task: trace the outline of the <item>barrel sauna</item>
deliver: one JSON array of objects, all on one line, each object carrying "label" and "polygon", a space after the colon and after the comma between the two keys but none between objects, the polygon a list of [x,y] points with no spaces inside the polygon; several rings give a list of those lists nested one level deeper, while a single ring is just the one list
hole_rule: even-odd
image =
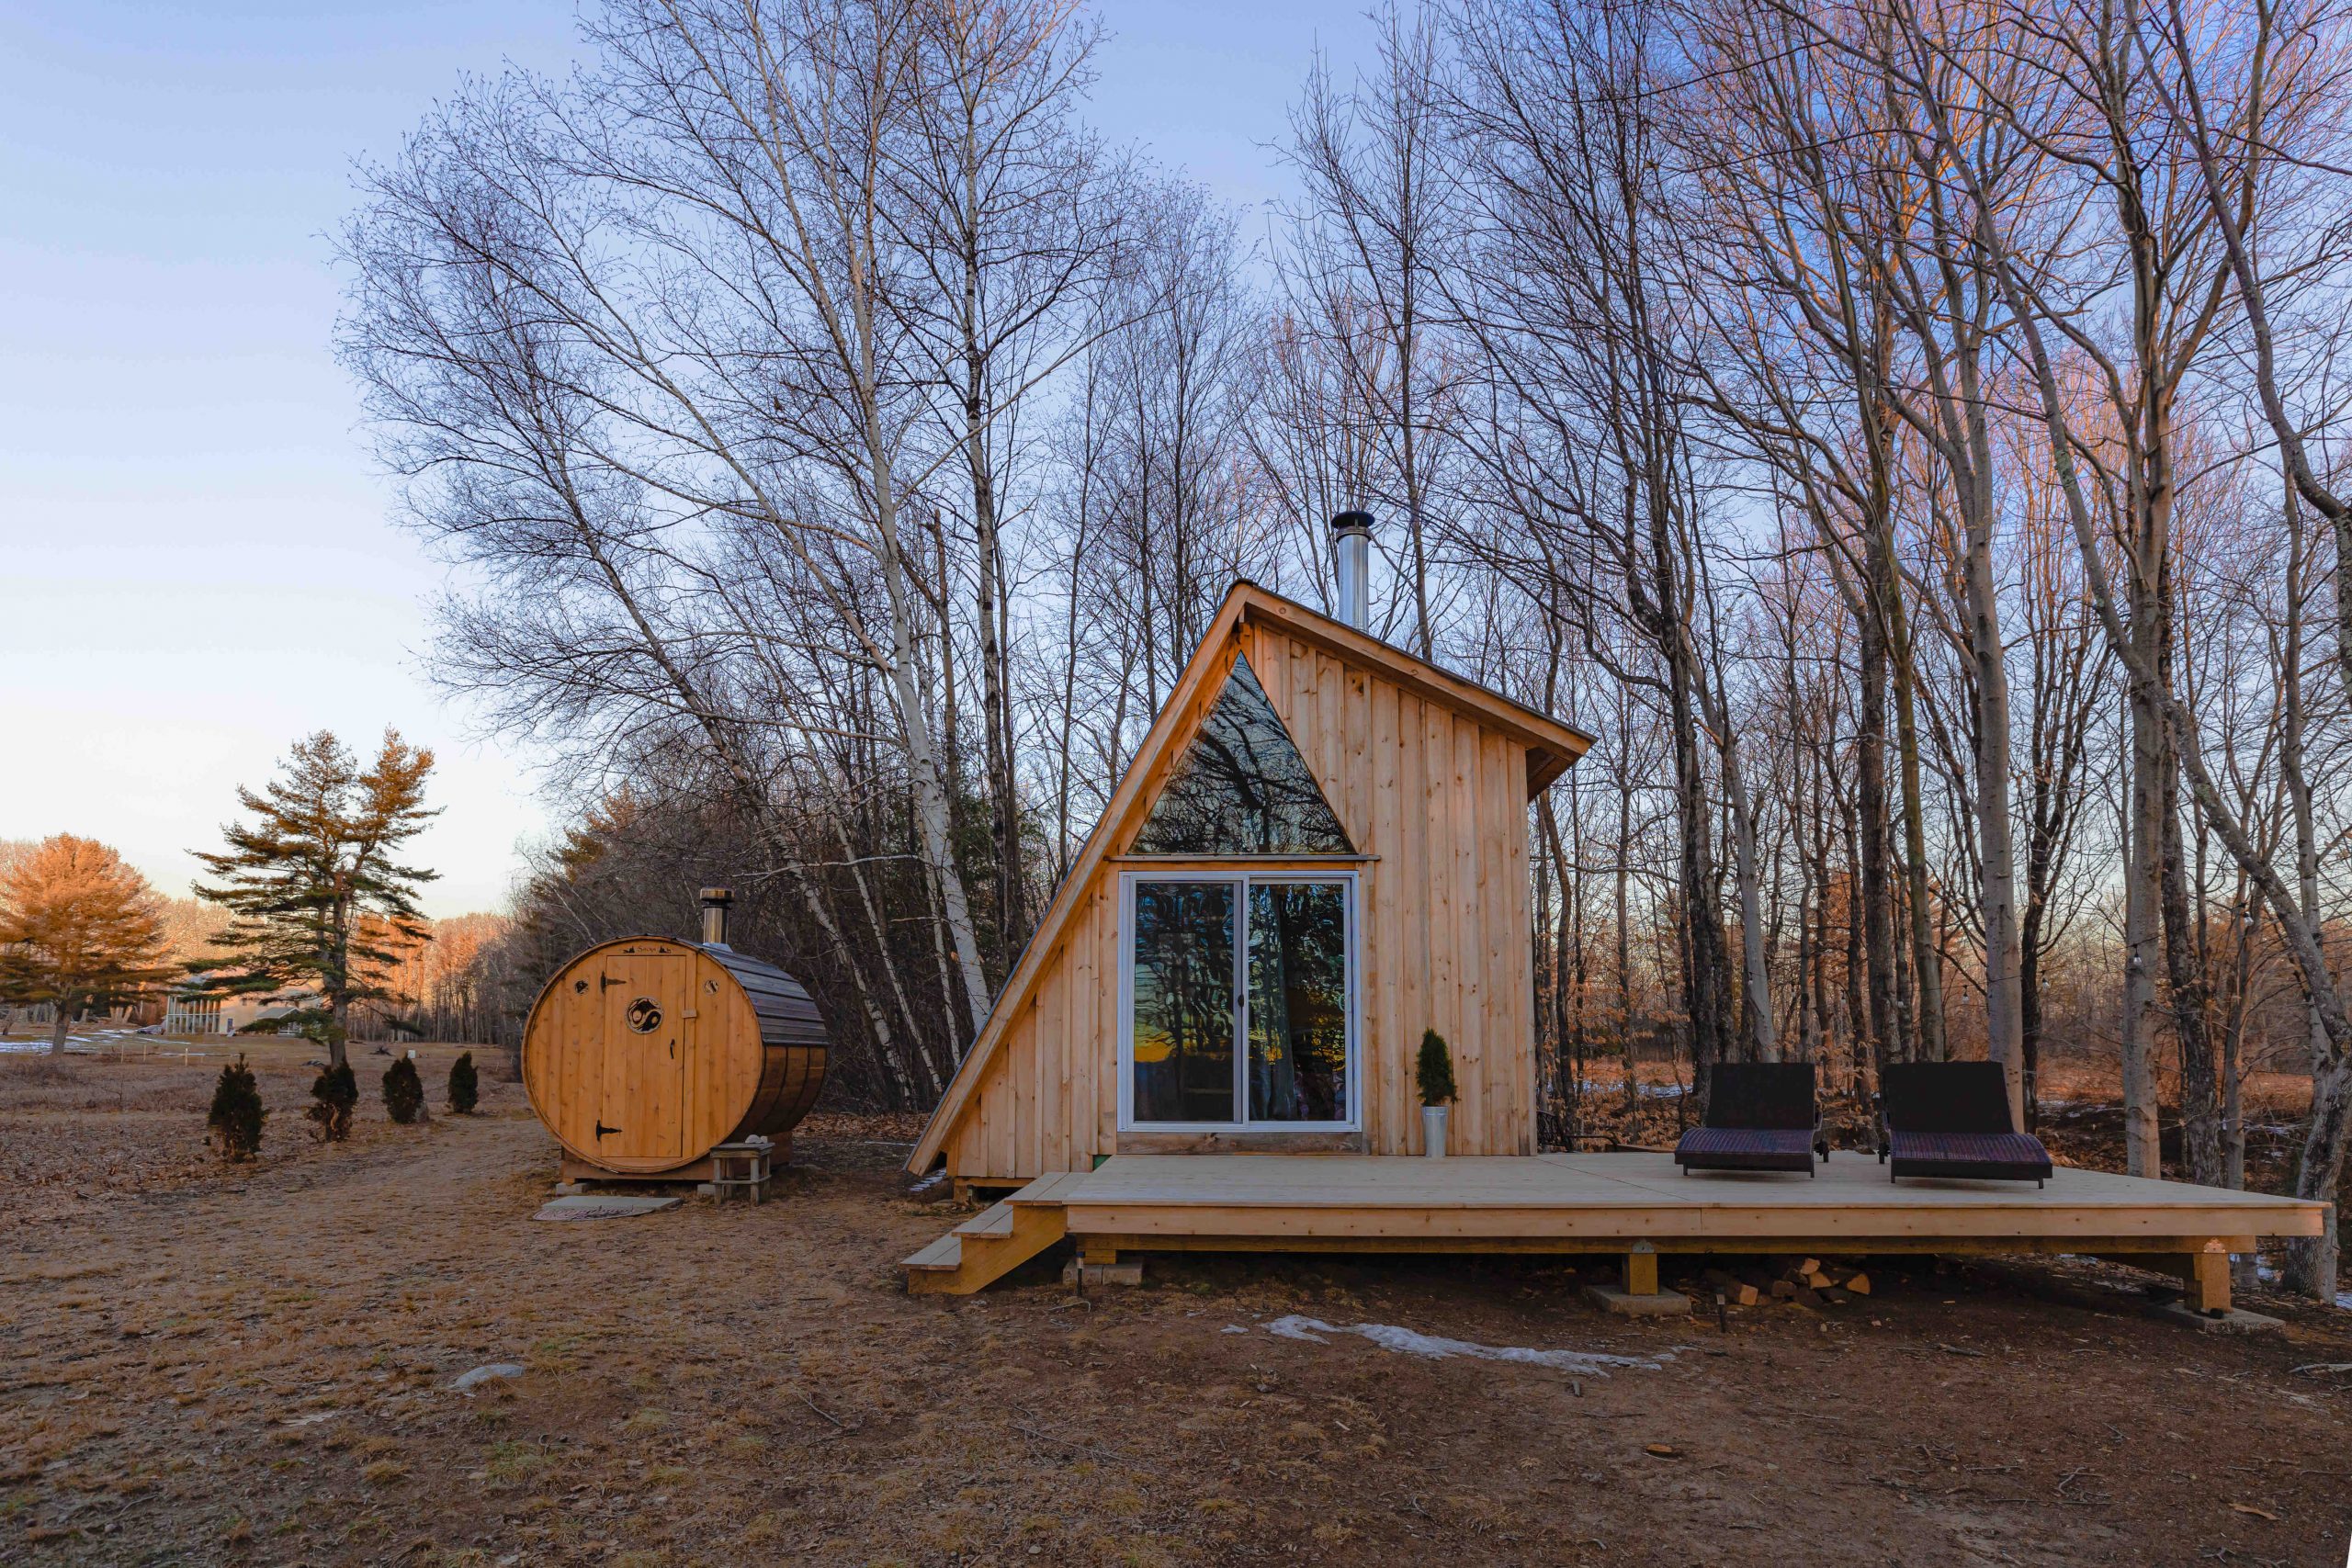
[{"label": "barrel sauna", "polygon": [[528,1015],[521,1051],[525,1086],[533,1110],[566,1151],[565,1174],[701,1179],[708,1175],[713,1146],[763,1134],[783,1145],[822,1090],[828,1041],[819,1011],[804,987],[778,966],[732,950],[726,942],[727,892],[705,889],[703,942],[638,936],[603,942],[574,956],[548,980]]}]

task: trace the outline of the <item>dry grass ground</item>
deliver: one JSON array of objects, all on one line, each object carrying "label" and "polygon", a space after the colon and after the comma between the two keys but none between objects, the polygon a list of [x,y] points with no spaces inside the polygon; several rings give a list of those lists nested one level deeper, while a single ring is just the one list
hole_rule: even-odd
[{"label": "dry grass ground", "polygon": [[[908,1298],[893,1265],[954,1218],[899,1192],[905,1127],[820,1116],[773,1201],[579,1224],[534,1224],[555,1156],[514,1087],[488,1080],[482,1116],[439,1113],[447,1051],[426,1053],[436,1121],[392,1128],[374,1090],[382,1058],[357,1057],[366,1100],[348,1145],[308,1142],[300,1045],[256,1048],[270,1117],[262,1163],[224,1169],[202,1149],[201,1114],[217,1061],[0,1065],[0,1563],[1135,1563],[1446,1562],[1467,1563],[2344,1563],[2352,1517],[2352,1377],[2295,1369],[2352,1360],[2352,1319],[2295,1307],[2284,1337],[2233,1340],[2042,1300],[1960,1274],[1882,1275],[1879,1294],[1819,1314],[1783,1304],[1679,1323],[1620,1323],[1575,1304],[1575,1274],[1554,1263],[1207,1258],[1152,1260],[1146,1288],[1072,1298],[1046,1261],[973,1299]],[[1290,1312],[1484,1342],[1658,1358],[1605,1377],[1491,1361],[1418,1359],[1345,1335],[1320,1345],[1270,1336],[1264,1324]],[[467,1398],[447,1387],[456,1373],[495,1360],[526,1369]]]}]

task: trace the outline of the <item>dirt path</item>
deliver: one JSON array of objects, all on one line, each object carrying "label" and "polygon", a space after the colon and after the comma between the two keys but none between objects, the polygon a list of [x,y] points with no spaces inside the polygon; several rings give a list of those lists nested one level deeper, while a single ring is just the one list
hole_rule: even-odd
[{"label": "dirt path", "polygon": [[[2352,1359],[2352,1334],[2315,1314],[2276,1340],[2231,1340],[1924,1276],[1827,1316],[1781,1305],[1673,1325],[1617,1323],[1574,1303],[1574,1275],[1555,1265],[1205,1258],[1152,1261],[1147,1288],[1073,1300],[1042,1264],[975,1299],[907,1298],[891,1265],[954,1219],[896,1195],[897,1146],[847,1137],[810,1140],[775,1201],[587,1224],[534,1224],[553,1168],[551,1145],[503,1089],[487,1117],[405,1130],[372,1123],[345,1149],[287,1146],[270,1168],[21,1207],[0,1228],[0,1562],[1114,1563],[1445,1561],[1468,1563],[2344,1563],[2352,1518],[2352,1382],[2290,1369]],[[1600,1351],[1655,1362],[1601,1372],[1399,1354],[1350,1334],[1285,1339],[1265,1325],[1293,1313],[1340,1326],[1373,1322],[1489,1345]],[[13,1111],[0,1098],[0,1134],[54,1138],[67,1111]],[[468,1398],[447,1387],[458,1372],[501,1360],[527,1369]]]}]

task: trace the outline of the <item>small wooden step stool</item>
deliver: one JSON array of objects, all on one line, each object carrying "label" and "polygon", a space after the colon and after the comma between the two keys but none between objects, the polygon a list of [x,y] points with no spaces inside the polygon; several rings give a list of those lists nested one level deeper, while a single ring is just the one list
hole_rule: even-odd
[{"label": "small wooden step stool", "polygon": [[730,1191],[747,1191],[755,1206],[761,1201],[763,1190],[772,1179],[772,1156],[775,1145],[764,1138],[750,1142],[716,1145],[711,1151],[712,1169],[708,1183],[715,1202],[723,1202]]}]

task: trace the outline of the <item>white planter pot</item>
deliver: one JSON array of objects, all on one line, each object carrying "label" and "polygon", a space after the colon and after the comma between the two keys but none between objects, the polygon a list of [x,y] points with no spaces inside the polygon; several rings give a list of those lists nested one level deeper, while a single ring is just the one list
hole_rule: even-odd
[{"label": "white planter pot", "polygon": [[1447,1152],[1447,1133],[1449,1108],[1442,1105],[1425,1105],[1422,1109],[1425,1156],[1429,1157],[1444,1157]]}]

